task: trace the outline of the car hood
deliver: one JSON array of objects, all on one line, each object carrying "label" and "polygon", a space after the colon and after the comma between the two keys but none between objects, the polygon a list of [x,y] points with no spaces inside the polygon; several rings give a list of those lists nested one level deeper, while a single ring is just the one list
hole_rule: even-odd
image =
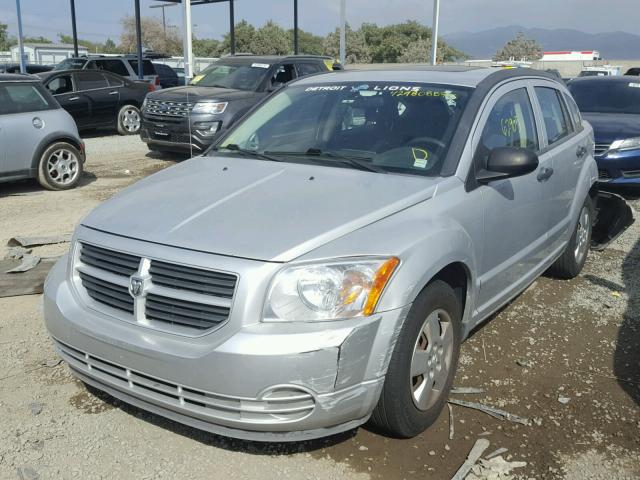
[{"label": "car hood", "polygon": [[186,101],[193,102],[201,100],[220,100],[225,101],[246,98],[256,96],[256,92],[250,91],[230,89],[214,87],[205,87],[192,85],[188,85],[159,90],[148,95],[149,99],[164,101]]},{"label": "car hood", "polygon": [[626,114],[596,113],[582,113],[583,117],[592,125],[594,131],[595,143],[609,144],[616,140],[640,136],[640,115]]},{"label": "car hood", "polygon": [[287,262],[337,238],[432,197],[439,181],[435,178],[377,173],[344,168],[285,163],[220,156],[195,158],[150,176],[118,194],[92,211],[82,222],[85,226],[114,234],[177,247],[218,254],[267,261]]}]

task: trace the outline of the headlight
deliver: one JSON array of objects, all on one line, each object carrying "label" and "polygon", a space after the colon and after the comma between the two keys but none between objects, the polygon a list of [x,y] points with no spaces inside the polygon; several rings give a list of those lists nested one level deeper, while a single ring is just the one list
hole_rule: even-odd
[{"label": "headlight", "polygon": [[635,137],[633,138],[629,138],[622,140],[617,140],[612,143],[609,150],[623,150],[640,149],[640,137]]},{"label": "headlight", "polygon": [[399,259],[395,257],[385,258],[367,258],[348,260],[338,260],[331,262],[287,267],[279,272],[274,279],[269,290],[264,313],[264,321],[322,321],[343,319],[361,316],[368,316],[372,314],[385,287],[399,263]]},{"label": "headlight", "polygon": [[218,114],[220,114],[224,112],[229,102],[197,102],[193,108],[192,113]]}]

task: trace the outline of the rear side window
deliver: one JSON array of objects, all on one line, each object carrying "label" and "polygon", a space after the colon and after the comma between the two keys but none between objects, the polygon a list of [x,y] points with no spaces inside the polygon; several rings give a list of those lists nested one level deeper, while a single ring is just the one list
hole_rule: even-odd
[{"label": "rear side window", "polygon": [[277,68],[276,72],[272,78],[272,84],[280,83],[283,84],[287,83],[295,78],[295,72],[293,64],[284,64],[286,65],[281,65]]},{"label": "rear side window", "polygon": [[322,65],[314,63],[301,63],[297,65],[297,69],[300,77],[301,76],[309,75],[325,71],[328,71]]},{"label": "rear side window", "polygon": [[115,87],[119,87],[124,85],[124,79],[118,76],[108,74],[104,74],[107,79],[110,86]]},{"label": "rear side window", "polygon": [[31,112],[47,110],[55,108],[55,106],[39,88],[36,84],[8,84],[0,85],[0,99],[4,100],[0,106],[0,113],[6,113],[4,114]]},{"label": "rear side window", "polygon": [[129,72],[124,64],[121,60],[113,59],[107,59],[103,60],[96,60],[96,65],[99,70],[104,70],[120,75],[124,76],[128,76]]},{"label": "rear side window", "polygon": [[575,128],[578,131],[582,129],[582,118],[579,110],[576,103],[571,96],[565,94],[565,99],[571,117]]},{"label": "rear side window", "polygon": [[88,71],[83,72],[76,73],[76,78],[78,82],[78,90],[82,91],[103,88],[108,87],[108,84],[104,75],[98,72]]},{"label": "rear side window", "polygon": [[[151,61],[147,60],[143,60],[143,75],[146,76],[152,75],[156,75],[155,69]],[[138,74],[138,59],[131,59],[133,60],[128,60],[129,64],[132,68],[135,74]]]},{"label": "rear side window", "polygon": [[494,149],[500,147],[512,147],[529,149],[535,151],[539,148],[532,105],[526,88],[521,88],[509,92],[500,98],[492,108],[483,130],[477,152],[484,166],[490,152]]},{"label": "rear side window", "polygon": [[545,126],[548,145],[553,145],[571,133],[571,127],[565,109],[559,96],[559,92],[555,89],[546,87],[534,87],[541,109]]}]

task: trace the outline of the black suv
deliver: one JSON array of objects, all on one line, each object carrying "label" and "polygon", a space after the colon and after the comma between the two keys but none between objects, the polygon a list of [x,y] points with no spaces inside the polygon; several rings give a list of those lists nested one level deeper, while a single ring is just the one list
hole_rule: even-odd
[{"label": "black suv", "polygon": [[227,128],[264,97],[284,84],[298,77],[343,68],[330,57],[312,56],[270,56],[236,55],[222,58],[208,67],[193,79],[190,85],[161,90],[148,95],[142,107],[143,122],[140,134],[143,141],[147,143],[150,150],[201,153],[210,145],[218,132]]}]

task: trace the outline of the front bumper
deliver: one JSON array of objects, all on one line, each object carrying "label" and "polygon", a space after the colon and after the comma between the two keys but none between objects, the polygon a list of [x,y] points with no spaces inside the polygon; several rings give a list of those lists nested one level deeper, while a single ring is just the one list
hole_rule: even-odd
[{"label": "front bumper", "polygon": [[595,157],[598,166],[599,176],[599,181],[603,183],[607,183],[619,185],[631,185],[640,186],[640,153],[637,149],[627,151],[613,151],[607,152],[603,155]]},{"label": "front bumper", "polygon": [[215,134],[223,128],[226,120],[220,115],[213,115],[199,114],[186,117],[166,117],[147,115],[143,111],[143,117],[140,132],[141,139],[151,148],[161,150],[185,151],[204,152],[212,143],[216,136]]},{"label": "front bumper", "polygon": [[308,324],[249,324],[229,336],[223,329],[198,338],[187,338],[142,328],[87,308],[79,301],[66,277],[66,256],[52,270],[45,285],[44,300],[45,322],[59,353],[77,376],[86,382],[128,403],[196,428],[232,437],[262,441],[291,441],[323,437],[353,428],[367,421],[380,395],[389,358],[398,328],[407,311],[407,307],[344,325],[339,322],[310,331]]}]

